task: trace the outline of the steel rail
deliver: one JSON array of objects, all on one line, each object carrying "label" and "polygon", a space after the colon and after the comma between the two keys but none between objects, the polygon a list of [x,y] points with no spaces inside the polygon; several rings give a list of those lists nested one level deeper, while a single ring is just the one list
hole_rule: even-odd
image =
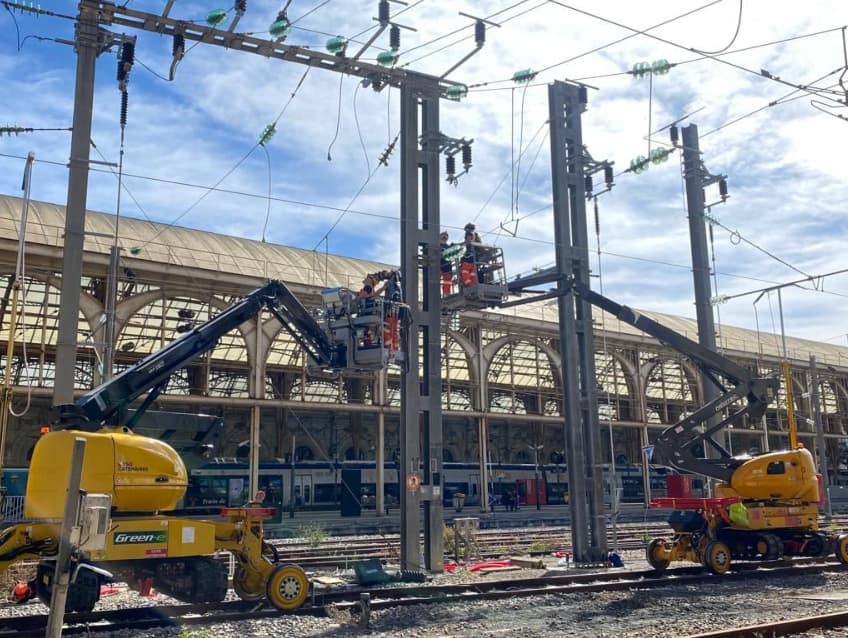
[{"label": "steel rail", "polygon": [[[602,573],[592,572],[549,577],[487,581],[460,584],[377,587],[357,587],[319,592],[314,587],[310,604],[289,614],[324,616],[328,607],[355,611],[362,593],[371,593],[371,609],[381,610],[408,605],[460,602],[546,595],[558,595],[643,589],[744,580],[756,573],[758,578],[782,578],[788,575],[843,570],[844,566],[838,563],[814,563],[797,560],[759,564],[755,563],[734,565],[735,571],[719,576],[704,573],[702,567],[688,567],[671,570],[659,575],[653,570]],[[233,601],[224,603],[163,606],[113,610],[83,614],[66,614],[64,636],[95,631],[112,632],[124,629],[142,629],[178,625],[207,625],[215,623],[278,617],[281,612],[258,603]],[[48,616],[41,614],[0,619],[0,638],[43,636]]]}]

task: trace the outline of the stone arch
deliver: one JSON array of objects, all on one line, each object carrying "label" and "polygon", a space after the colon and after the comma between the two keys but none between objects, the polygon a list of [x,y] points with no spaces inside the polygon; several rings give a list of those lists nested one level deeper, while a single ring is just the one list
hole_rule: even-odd
[{"label": "stone arch", "polygon": [[[646,422],[670,425],[677,422],[686,412],[691,411],[699,400],[697,376],[693,368],[680,358],[664,353],[658,353],[652,355],[643,362],[639,373],[646,414]],[[673,375],[679,377],[673,384],[669,378]]]},{"label": "stone arch", "polygon": [[[516,400],[519,395],[531,393],[538,396],[534,406],[523,405],[523,411],[544,412],[548,399],[555,399],[559,397],[561,385],[561,364],[559,356],[551,346],[538,339],[529,338],[521,335],[506,335],[493,341],[484,348],[485,372],[487,385],[489,390],[489,408],[496,411],[509,411],[520,414],[522,408],[518,406]],[[505,403],[504,396],[511,396],[513,401]]]},{"label": "stone arch", "polygon": [[[20,356],[13,359],[13,384],[39,386],[50,385],[55,377],[55,361],[52,357],[36,362],[38,358],[33,356],[39,344],[55,346],[58,338],[58,319],[62,279],[56,275],[44,276],[38,273],[26,273],[22,283],[24,293],[18,300],[16,332],[24,334],[21,341],[33,350],[27,352],[27,366]],[[91,295],[80,289],[80,310],[77,318],[76,339],[78,344],[77,365],[75,369],[74,388],[79,389],[90,389],[99,379],[98,359],[100,355],[95,333],[102,313],[99,301]],[[10,303],[6,303],[0,325],[7,336],[11,313]],[[6,291],[10,282],[11,273],[7,271]],[[5,359],[5,348],[1,356]]]},{"label": "stone arch", "polygon": [[[638,372],[632,361],[617,349],[613,348],[606,351],[595,351],[595,371],[598,384],[597,395],[599,415],[603,419],[638,421],[642,420],[641,409],[642,403],[639,396],[639,383]],[[613,370],[613,379],[609,380],[609,376],[605,371],[611,366]],[[617,379],[616,370],[620,370],[622,379],[621,384]],[[603,357],[608,357],[610,364],[605,363]]]},{"label": "stone arch", "polygon": [[[162,288],[140,292],[123,299],[116,307],[116,360],[126,365],[133,363],[139,355],[145,355],[158,350],[193,328],[232,306],[230,302],[214,296],[198,297],[195,291],[182,288]],[[199,365],[195,360],[174,373],[165,391],[172,394],[208,394],[213,396],[248,397],[248,386],[253,374],[242,371],[234,372],[227,362],[240,363],[247,360],[249,369],[253,368],[255,345],[245,336],[254,330],[249,321],[224,334],[213,348],[203,354],[205,365]]]},{"label": "stone arch", "polygon": [[476,398],[470,389],[476,387],[479,378],[474,355],[475,350],[471,341],[460,332],[448,329],[442,336],[441,351],[442,357],[440,362],[442,383],[441,394],[441,400],[442,408],[446,410],[471,410]]}]

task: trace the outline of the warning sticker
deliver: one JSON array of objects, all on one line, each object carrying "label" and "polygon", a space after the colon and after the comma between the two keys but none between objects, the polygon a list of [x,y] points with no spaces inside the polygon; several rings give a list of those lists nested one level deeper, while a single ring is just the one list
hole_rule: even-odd
[{"label": "warning sticker", "polygon": [[406,481],[407,489],[414,492],[419,490],[421,483],[421,475],[417,472],[412,472],[407,474]]}]

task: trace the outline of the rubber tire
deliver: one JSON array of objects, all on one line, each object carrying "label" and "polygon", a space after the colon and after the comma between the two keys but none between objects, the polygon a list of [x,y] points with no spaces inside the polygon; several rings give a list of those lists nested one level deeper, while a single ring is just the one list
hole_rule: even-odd
[{"label": "rubber tire", "polygon": [[731,559],[731,553],[729,547],[724,543],[720,541],[710,541],[705,547],[703,559],[705,565],[711,573],[718,574],[724,574],[730,569]]},{"label": "rubber tire", "polygon": [[251,602],[259,600],[265,596],[265,588],[261,586],[258,591],[253,591],[249,590],[242,584],[246,575],[246,570],[240,565],[236,565],[232,580],[234,592],[238,595],[240,599]]},{"label": "rubber tire", "polygon": [[669,565],[671,560],[658,558],[655,554],[658,547],[665,547],[666,541],[660,538],[654,538],[648,545],[646,551],[646,557],[649,564],[656,572],[663,572]]},{"label": "rubber tire", "polygon": [[299,566],[288,564],[282,564],[275,567],[271,572],[266,583],[266,595],[272,606],[281,611],[292,611],[302,606],[309,595],[309,581],[304,571]]},{"label": "rubber tire", "polygon": [[784,545],[782,539],[778,536],[774,534],[765,534],[764,536],[768,546],[768,550],[764,560],[778,560],[784,557]]},{"label": "rubber tire", "polygon": [[[76,612],[87,613],[92,611],[100,598],[100,577],[95,573],[87,569],[79,569],[75,583],[69,583],[66,599],[65,611],[69,613]],[[52,596],[52,588],[55,571],[55,562],[49,561],[39,562],[36,577],[36,595],[43,604],[49,606]]]},{"label": "rubber tire", "polygon": [[848,565],[848,534],[842,534],[837,537],[835,551],[836,556],[841,563]]},{"label": "rubber tire", "polygon": [[207,557],[198,557],[191,560],[191,576],[194,581],[194,586],[191,599],[186,602],[199,603],[216,603],[225,600],[228,590],[228,577],[226,565],[216,559]]}]

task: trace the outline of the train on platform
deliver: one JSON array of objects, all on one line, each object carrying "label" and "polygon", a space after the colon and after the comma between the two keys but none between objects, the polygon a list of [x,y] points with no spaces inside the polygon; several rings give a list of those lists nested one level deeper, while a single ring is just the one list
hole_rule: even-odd
[{"label": "train on platform", "polygon": [[[286,509],[293,504],[299,509],[336,509],[348,502],[353,509],[374,509],[376,502],[376,465],[374,461],[303,461],[292,464],[286,462],[260,463],[259,487],[266,495],[265,505]],[[495,509],[508,505],[511,498],[520,505],[562,505],[568,503],[569,491],[566,466],[548,465],[493,463],[488,465],[490,505]],[[233,459],[218,459],[190,471],[189,484],[184,505],[189,510],[244,504],[248,498],[248,466]],[[482,492],[480,465],[475,463],[445,462],[442,468],[443,501],[449,507],[457,493],[463,494],[465,505],[479,506]],[[645,503],[645,484],[640,465],[618,465],[613,473],[609,466],[605,466],[605,502],[610,506],[616,496],[621,504]],[[398,467],[396,462],[385,462],[384,467],[384,502],[387,508],[398,507],[400,497]],[[680,475],[676,470],[663,466],[650,466],[650,497],[667,496],[668,477]],[[692,476],[686,483],[694,496],[703,495],[704,487],[702,479]]]},{"label": "train on platform", "polygon": [[[295,463],[277,461],[259,463],[259,489],[265,493],[264,505],[281,511],[295,505],[298,510],[334,510],[348,503],[351,509],[373,509],[376,505],[376,465],[374,461],[300,461]],[[564,465],[545,464],[538,467],[532,464],[494,463],[488,465],[490,506],[496,510],[510,505],[513,498],[516,505],[563,505],[568,503],[569,493],[567,469]],[[235,458],[216,458],[190,470],[187,490],[179,509],[189,513],[214,514],[223,507],[241,506],[250,500],[247,464]],[[465,506],[479,506],[482,492],[479,463],[445,462],[443,466],[443,499],[446,506],[452,505],[454,495],[463,493]],[[620,504],[645,504],[645,480],[640,465],[616,465],[614,474],[609,464],[604,466],[605,483],[604,496],[606,505],[610,507],[616,494]],[[650,485],[648,498],[667,496],[669,477],[681,475],[675,469],[652,464],[649,468]],[[387,508],[399,507],[399,488],[398,464],[392,461],[384,463],[384,503]],[[3,470],[3,482],[7,497],[21,497],[25,494],[28,472],[27,468],[8,468]],[[704,496],[704,486],[699,476],[688,478],[692,496]]]}]

